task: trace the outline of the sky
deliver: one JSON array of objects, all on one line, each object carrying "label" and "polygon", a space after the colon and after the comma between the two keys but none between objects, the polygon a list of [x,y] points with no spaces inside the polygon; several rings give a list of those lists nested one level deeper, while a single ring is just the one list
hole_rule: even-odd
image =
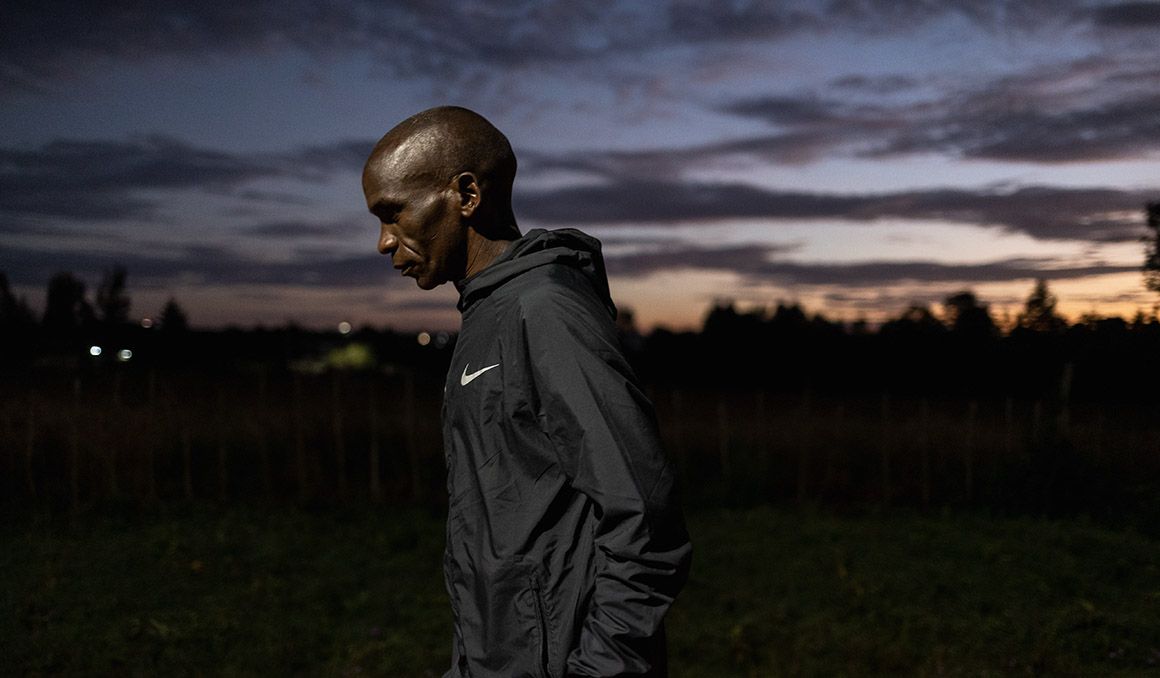
[{"label": "sky", "polygon": [[71,270],[93,289],[112,265],[126,266],[133,317],[154,316],[172,296],[198,327],[365,324],[404,330],[457,328],[454,287],[421,292],[375,250],[379,224],[366,210],[359,174],[373,143],[400,120],[427,107],[452,103],[479,111],[509,136],[520,163],[513,202],[520,228],[578,228],[601,239],[614,300],[632,311],[640,328],[696,329],[712,304],[730,300],[746,310],[793,302],[837,320],[881,322],[915,303],[934,305],[952,293],[971,289],[999,318],[1015,316],[1038,277],[1048,281],[1064,314],[1132,315],[1160,301],[1142,285],[1144,204],[1160,199],[1160,3],[1089,0],[853,0],[596,2],[588,0],[413,2],[305,1],[14,2],[0,5],[0,272],[37,309],[52,274]]}]

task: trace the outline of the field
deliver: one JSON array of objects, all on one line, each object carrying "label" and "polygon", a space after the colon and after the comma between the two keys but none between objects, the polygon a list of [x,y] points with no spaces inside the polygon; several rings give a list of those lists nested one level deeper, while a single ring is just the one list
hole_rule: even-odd
[{"label": "field", "polygon": [[[847,515],[803,509],[701,509],[688,516],[695,549],[693,576],[668,618],[673,676],[1051,675],[1055,676],[1140,675],[1160,670],[1160,542],[1132,531],[1114,530],[1081,520],[997,519],[965,511],[926,516],[904,510]],[[450,615],[441,580],[442,517],[435,511],[366,506],[307,511],[295,508],[220,508],[180,504],[149,512],[95,513],[5,521],[0,562],[0,675],[227,675],[438,676],[449,662]]]},{"label": "field", "polygon": [[[1122,675],[1160,674],[1160,434],[1154,401],[1070,399],[1066,392],[928,393],[880,388],[844,391],[691,384],[645,384],[678,475],[695,548],[692,578],[668,617],[673,676]],[[440,369],[358,371],[269,369],[258,363],[216,371],[114,364],[100,369],[29,371],[0,385],[0,675],[259,676],[439,676],[449,662],[451,619],[440,570],[446,482],[439,438]]]}]

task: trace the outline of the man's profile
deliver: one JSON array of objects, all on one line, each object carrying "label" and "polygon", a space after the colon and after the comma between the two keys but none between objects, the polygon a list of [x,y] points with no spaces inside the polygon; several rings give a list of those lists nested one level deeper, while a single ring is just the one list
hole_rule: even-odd
[{"label": "man's profile", "polygon": [[442,107],[417,113],[390,130],[375,147],[364,168],[362,182],[368,208],[381,222],[378,250],[392,257],[393,266],[426,290],[450,281],[458,288],[462,325],[445,384],[443,434],[450,495],[443,571],[455,618],[450,676],[666,676],[663,617],[686,580],[692,549],[675,496],[674,475],[662,451],[652,411],[620,349],[599,241],[575,230],[533,230],[521,236],[510,203],[517,161],[505,136],[481,116],[464,108]]}]

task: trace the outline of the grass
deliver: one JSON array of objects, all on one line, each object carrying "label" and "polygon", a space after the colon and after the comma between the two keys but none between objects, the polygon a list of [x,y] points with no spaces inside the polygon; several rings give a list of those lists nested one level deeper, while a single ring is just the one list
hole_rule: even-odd
[{"label": "grass", "polygon": [[[696,552],[691,580],[668,617],[672,676],[1055,675],[1135,675],[1160,671],[1160,542],[1134,533],[1114,531],[1081,521],[990,519],[971,514],[932,516],[901,513],[852,517],[762,508],[695,512],[689,519]],[[440,676],[450,660],[450,613],[441,581],[442,519],[429,513],[386,508],[323,512],[196,508],[184,512],[120,517],[86,515],[67,524],[42,518],[0,527],[5,547],[0,553],[0,675],[329,675]]]}]

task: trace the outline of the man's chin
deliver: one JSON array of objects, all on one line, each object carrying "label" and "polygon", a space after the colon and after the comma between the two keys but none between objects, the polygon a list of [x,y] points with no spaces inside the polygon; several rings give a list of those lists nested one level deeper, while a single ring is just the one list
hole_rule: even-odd
[{"label": "man's chin", "polygon": [[416,284],[420,289],[427,290],[431,290],[446,282],[442,280],[436,280],[425,278],[416,278]]}]

